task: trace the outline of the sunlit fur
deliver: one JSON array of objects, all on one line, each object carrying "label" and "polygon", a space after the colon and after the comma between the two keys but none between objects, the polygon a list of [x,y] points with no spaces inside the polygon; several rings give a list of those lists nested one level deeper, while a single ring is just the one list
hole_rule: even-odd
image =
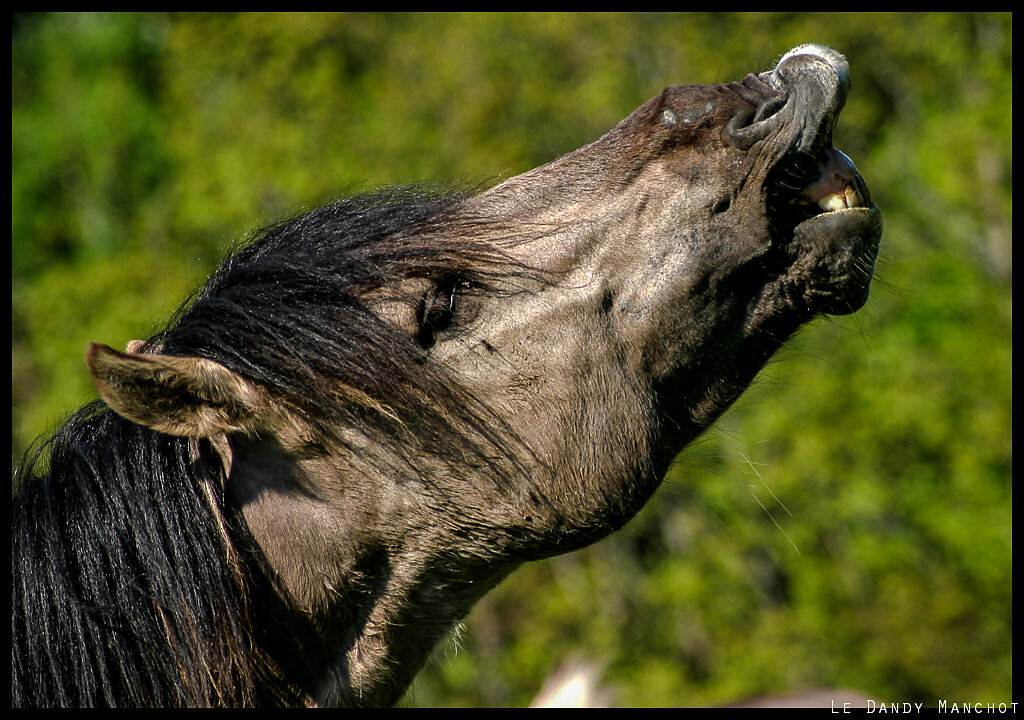
[{"label": "sunlit fur", "polygon": [[90,408],[57,433],[44,454],[23,467],[13,515],[13,700],[15,705],[388,705],[397,702],[433,649],[482,596],[522,563],[578,549],[622,527],[653,494],[675,456],[735,401],[787,336],[818,313],[851,313],[866,301],[882,218],[872,205],[818,214],[787,214],[794,191],[812,184],[848,90],[845,59],[815,46],[743,82],[667,88],[592,143],[477,194],[395,188],[342,201],[260,231],[228,259],[164,330],[124,352],[93,342],[85,355],[98,390],[113,412]]}]

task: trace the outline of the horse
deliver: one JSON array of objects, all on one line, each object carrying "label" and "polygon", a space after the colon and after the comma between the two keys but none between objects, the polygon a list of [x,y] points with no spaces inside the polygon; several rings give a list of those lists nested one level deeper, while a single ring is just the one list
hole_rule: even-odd
[{"label": "horse", "polygon": [[773,69],[726,84],[668,87],[595,141],[539,167],[480,191],[420,186],[378,189],[261,228],[238,246],[156,334],[120,350],[93,342],[85,357],[101,399],[79,410],[18,467],[12,509],[12,704],[16,706],[386,706],[397,702],[433,648],[483,595],[523,563],[582,548],[623,526],[654,493],[674,456],[728,409],[784,340],[816,315],[854,313],[867,299],[882,229],[881,216],[854,164],[832,146],[832,132],[850,88],[846,58],[823,45],[804,45],[785,54]]}]

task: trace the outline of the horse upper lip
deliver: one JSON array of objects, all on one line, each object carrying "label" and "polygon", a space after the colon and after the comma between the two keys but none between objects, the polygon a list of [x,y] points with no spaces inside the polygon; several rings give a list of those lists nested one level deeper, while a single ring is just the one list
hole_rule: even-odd
[{"label": "horse upper lip", "polygon": [[[831,144],[833,129],[844,106],[850,89],[849,65],[844,56],[824,46],[811,44],[798,47],[786,53],[773,70],[760,74],[759,79],[787,97],[778,114],[788,116],[791,136],[786,138],[789,152],[803,153],[815,157]],[[802,117],[802,122],[795,121]]]},{"label": "horse upper lip", "polygon": [[779,94],[757,110],[765,129],[772,135],[777,158],[774,173],[774,190],[790,203],[806,208],[798,213],[804,217],[823,211],[827,212],[871,205],[868,189],[852,161],[832,145],[833,131],[847,98],[850,87],[849,63],[840,53],[821,45],[802,45],[786,53],[773,69],[755,77],[758,82]]},{"label": "horse upper lip", "polygon": [[814,68],[818,72],[825,71],[835,77],[835,82],[845,98],[850,86],[849,64],[843,55],[825,46],[816,44],[807,44],[796,47],[784,54],[774,69],[762,75],[767,81],[780,90],[791,81],[792,74],[808,67]]},{"label": "horse upper lip", "polygon": [[804,45],[787,52],[773,69],[757,75],[749,75],[742,81],[728,84],[733,92],[745,100],[751,109],[741,111],[728,125],[727,132],[732,141],[745,150],[757,142],[773,136],[773,145],[786,154],[795,153],[814,158],[831,145],[833,128],[845,103],[850,87],[849,65],[841,54],[822,45]]}]

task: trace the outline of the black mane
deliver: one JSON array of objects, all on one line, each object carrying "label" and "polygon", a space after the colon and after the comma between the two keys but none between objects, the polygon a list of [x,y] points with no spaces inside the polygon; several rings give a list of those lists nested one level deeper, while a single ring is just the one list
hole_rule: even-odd
[{"label": "black mane", "polygon": [[[205,442],[165,435],[127,421],[97,402],[81,409],[15,472],[18,486],[12,509],[12,705],[251,705],[273,695],[288,696],[261,658],[253,656],[244,566],[235,550],[223,512],[221,471]],[[389,189],[338,202],[262,230],[223,261],[207,283],[145,347],[165,353],[209,358],[261,383],[292,410],[320,426],[341,424],[371,435],[414,429],[415,448],[458,463],[494,463],[497,474],[515,456],[514,437],[492,422],[484,409],[428,361],[427,347],[373,314],[361,300],[366,293],[411,278],[460,283],[470,292],[511,292],[510,277],[529,275],[528,269],[511,266],[492,240],[502,231],[454,213],[464,194]],[[383,413],[337,400],[348,392],[387,407]]]},{"label": "black mane", "polygon": [[51,706],[244,705],[252,703],[257,678],[247,652],[249,638],[233,553],[224,538],[216,487],[209,464],[194,456],[187,439],[165,436],[123,419],[98,402],[82,408],[48,441],[45,474],[37,469],[43,456],[22,466],[20,487],[12,503],[12,706]]}]

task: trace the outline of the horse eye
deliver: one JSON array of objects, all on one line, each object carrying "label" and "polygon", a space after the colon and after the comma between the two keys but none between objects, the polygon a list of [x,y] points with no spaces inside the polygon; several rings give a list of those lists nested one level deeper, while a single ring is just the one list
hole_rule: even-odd
[{"label": "horse eye", "polygon": [[437,335],[450,327],[452,323],[460,302],[462,291],[466,284],[459,276],[445,276],[425,294],[418,313],[419,335],[418,340],[421,346],[428,349],[434,345]]}]

